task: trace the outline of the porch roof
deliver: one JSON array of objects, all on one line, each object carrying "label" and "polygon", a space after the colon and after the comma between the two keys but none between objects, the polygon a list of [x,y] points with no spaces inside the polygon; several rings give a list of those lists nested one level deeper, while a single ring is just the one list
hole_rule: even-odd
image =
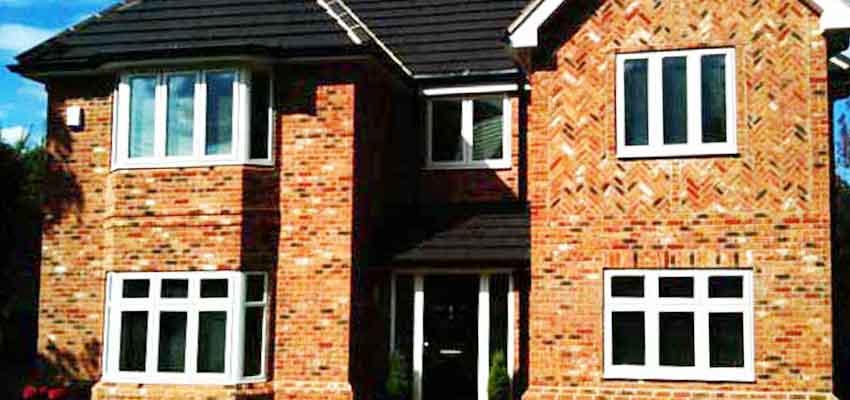
[{"label": "porch roof", "polygon": [[505,204],[472,204],[429,206],[410,211],[396,220],[402,222],[388,231],[383,242],[388,252],[386,259],[390,266],[400,266],[413,264],[419,266],[461,268],[465,266],[488,267],[494,264],[524,264],[530,261],[530,215],[527,205],[522,203],[507,203]]}]

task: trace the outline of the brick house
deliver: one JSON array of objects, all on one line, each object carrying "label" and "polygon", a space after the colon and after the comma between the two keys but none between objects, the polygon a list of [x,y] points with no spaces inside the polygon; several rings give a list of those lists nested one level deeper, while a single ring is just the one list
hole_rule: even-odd
[{"label": "brick house", "polygon": [[51,161],[41,275],[39,350],[51,362],[72,364],[73,378],[92,381],[97,399],[206,399],[210,398],[373,399],[382,394],[391,359],[397,359],[410,384],[409,399],[487,399],[489,371],[502,354],[517,399],[660,398],[827,399],[835,389],[830,231],[830,146],[827,43],[820,21],[827,16],[819,4],[804,0],[781,1],[345,0],[138,0],[121,3],[19,56],[12,70],[47,85]]}]

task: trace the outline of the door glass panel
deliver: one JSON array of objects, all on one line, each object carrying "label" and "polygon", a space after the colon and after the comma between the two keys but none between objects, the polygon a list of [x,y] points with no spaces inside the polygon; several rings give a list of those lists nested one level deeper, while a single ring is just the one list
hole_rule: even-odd
[{"label": "door glass panel", "polygon": [[157,81],[156,77],[150,76],[131,77],[129,81],[130,92],[129,129],[129,152],[128,156],[131,158],[154,157],[154,151],[155,119],[155,106]]},{"label": "door glass panel", "polygon": [[702,76],[701,88],[702,92],[702,126],[703,130],[702,137],[704,143],[722,143],[727,141],[726,122],[727,118],[726,91],[726,55],[708,55],[701,58]]},{"label": "door glass panel", "polygon": [[614,365],[644,365],[645,361],[645,318],[643,312],[612,312],[612,357]]},{"label": "door glass panel", "polygon": [[184,372],[185,364],[186,338],[187,312],[162,312],[160,315],[160,323],[158,361],[158,372]]},{"label": "door glass panel", "polygon": [[624,64],[624,77],[625,127],[626,131],[625,136],[626,145],[630,146],[639,145],[648,145],[648,82],[647,78],[648,70],[648,61],[644,59],[639,59],[635,60],[627,60]]},{"label": "door glass panel", "polygon": [[710,367],[724,367],[739,368],[744,367],[743,317],[743,313],[710,313],[709,318],[710,362]]},{"label": "door glass panel", "polygon": [[214,155],[231,154],[233,128],[233,113],[235,72],[220,72],[218,73],[208,73],[206,77],[207,94],[206,137],[206,155]]},{"label": "door glass panel", "polygon": [[680,144],[687,143],[688,120],[687,113],[687,57],[668,57],[663,59],[663,99],[664,121],[664,144]]},{"label": "door glass panel", "polygon": [[660,358],[660,364],[663,366],[695,366],[694,353],[694,314],[689,312],[659,312]]},{"label": "door glass panel", "polygon": [[250,159],[264,159],[268,158],[269,152],[268,148],[270,131],[269,124],[270,94],[270,88],[271,82],[269,74],[270,73],[259,71],[253,73],[251,88],[251,122],[250,155]]},{"label": "door glass panel", "polygon": [[198,316],[199,320],[197,366],[198,372],[205,373],[220,373],[224,372],[227,313],[222,311],[217,312],[200,312]]},{"label": "door glass panel", "polygon": [[473,160],[477,161],[499,159],[503,158],[503,100],[500,98],[488,99],[474,100],[473,105]]},{"label": "door glass panel", "polygon": [[461,128],[462,126],[462,102],[459,100],[436,100],[432,102],[432,161],[436,162],[457,161],[463,161],[463,145]]},{"label": "door glass panel", "polygon": [[121,337],[119,355],[119,370],[131,372],[145,371],[146,365],[146,349],[148,318],[148,312],[144,311],[126,311],[121,313]]},{"label": "door glass panel", "polygon": [[500,353],[506,358],[508,351],[507,335],[509,323],[508,318],[508,301],[509,275],[491,275],[489,288],[490,304],[490,334],[489,338],[491,367],[493,360],[493,355]]},{"label": "door glass panel", "polygon": [[401,369],[405,372],[405,376],[409,378],[413,377],[412,371],[413,363],[413,338],[414,332],[413,328],[414,308],[414,288],[413,277],[409,275],[398,275],[396,278],[396,299],[395,322],[395,350],[398,355]]},{"label": "door glass panel", "polygon": [[167,81],[168,93],[167,112],[166,156],[191,156],[193,151],[194,106],[195,74],[190,75],[174,75],[168,76]]},{"label": "door glass panel", "polygon": [[476,398],[477,384],[478,330],[478,298],[481,279],[477,276],[430,276],[425,278],[424,340],[423,357],[423,392],[425,400],[466,400]]}]

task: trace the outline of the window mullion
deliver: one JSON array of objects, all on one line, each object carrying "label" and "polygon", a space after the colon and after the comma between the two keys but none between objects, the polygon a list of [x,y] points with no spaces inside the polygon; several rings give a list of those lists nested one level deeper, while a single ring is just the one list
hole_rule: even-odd
[{"label": "window mullion", "polygon": [[202,73],[198,72],[195,75],[195,80],[193,102],[194,111],[193,130],[193,157],[198,158],[203,156],[204,145],[205,113],[206,115],[205,104],[202,98],[204,91],[204,85],[201,81],[202,77]]},{"label": "window mullion", "polygon": [[190,376],[198,374],[197,373],[198,328],[199,321],[198,306],[198,301],[200,290],[200,279],[190,279],[189,284],[189,306],[187,318],[186,349],[185,372]]},{"label": "window mullion", "polygon": [[648,72],[647,76],[648,92],[648,139],[649,147],[654,151],[663,147],[663,134],[664,130],[663,111],[663,80],[662,57],[659,55],[653,55],[647,58],[648,62]]},{"label": "window mullion", "polygon": [[148,308],[148,329],[147,334],[145,372],[148,374],[157,374],[158,342],[159,320],[159,312],[156,306]]},{"label": "window mullion", "polygon": [[687,55],[687,82],[688,104],[688,146],[698,146],[702,144],[702,124],[701,67],[701,52],[696,52]]},{"label": "window mullion", "polygon": [[251,88],[252,86],[252,76],[250,72],[246,70],[239,70],[237,75],[238,89],[238,108],[234,107],[234,112],[233,119],[234,123],[239,125],[239,129],[234,131],[233,146],[239,154],[237,157],[242,161],[250,160],[251,134],[251,125],[252,113],[250,112],[252,104]]},{"label": "window mullion", "polygon": [[236,300],[232,302],[232,321],[230,322],[233,327],[231,335],[225,347],[231,347],[227,354],[233,354],[237,356],[232,357],[230,371],[234,379],[239,379],[243,377],[244,365],[244,359],[245,353],[241,350],[244,348],[245,322],[245,311],[246,293],[245,286],[246,276],[242,275],[231,280],[234,291],[233,295]]},{"label": "window mullion", "polygon": [[474,108],[473,100],[469,99],[464,99],[462,103],[462,127],[461,132],[463,144],[463,162],[467,164],[471,163],[472,156],[473,136],[473,106]]},{"label": "window mullion", "polygon": [[155,92],[155,118],[154,151],[154,157],[158,159],[164,158],[166,154],[166,149],[167,109],[168,94],[166,74],[157,74],[157,84]]},{"label": "window mullion", "polygon": [[197,119],[196,124],[199,146],[199,150],[195,157],[204,158],[206,155],[206,141],[207,131],[206,133],[207,97],[208,91],[206,81],[206,73],[202,71],[200,74],[199,84],[200,88],[200,92],[197,94],[198,98],[197,103],[199,111],[197,114]]}]

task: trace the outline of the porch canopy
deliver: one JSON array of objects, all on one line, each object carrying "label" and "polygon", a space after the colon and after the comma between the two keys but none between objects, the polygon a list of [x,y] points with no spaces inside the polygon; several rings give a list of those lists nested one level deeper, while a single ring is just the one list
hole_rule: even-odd
[{"label": "porch canopy", "polygon": [[408,211],[394,219],[397,223],[388,229],[382,243],[386,251],[384,259],[387,267],[417,267],[461,269],[465,267],[476,268],[505,267],[526,267],[530,260],[530,215],[527,205],[523,203],[477,204],[422,206],[415,210]]}]

